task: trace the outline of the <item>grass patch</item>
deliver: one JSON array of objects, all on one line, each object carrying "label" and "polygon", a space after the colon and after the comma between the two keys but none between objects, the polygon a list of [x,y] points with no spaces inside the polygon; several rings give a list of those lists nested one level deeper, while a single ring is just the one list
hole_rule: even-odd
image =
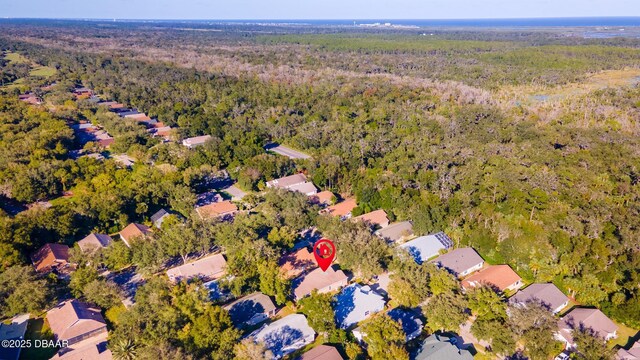
[{"label": "grass patch", "polygon": [[30,71],[30,76],[41,77],[49,77],[53,76],[56,72],[56,69],[48,66],[38,66],[34,68]]},{"label": "grass patch", "polygon": [[[53,340],[53,334],[43,318],[34,318],[29,320],[27,330],[25,335],[25,339],[32,340],[32,345],[35,339],[42,339]],[[57,348],[37,348],[33,347],[22,349],[20,356],[20,360],[43,360],[50,359],[57,352]]]},{"label": "grass patch", "polygon": [[612,348],[618,346],[625,348],[629,348],[640,336],[640,332],[639,331],[629,327],[622,324],[616,323],[619,327],[618,332],[618,337],[609,342],[608,346]]},{"label": "grass patch", "polygon": [[7,52],[5,56],[5,59],[9,61],[11,63],[28,63],[29,61],[27,58],[22,55],[18,53],[12,52]]}]

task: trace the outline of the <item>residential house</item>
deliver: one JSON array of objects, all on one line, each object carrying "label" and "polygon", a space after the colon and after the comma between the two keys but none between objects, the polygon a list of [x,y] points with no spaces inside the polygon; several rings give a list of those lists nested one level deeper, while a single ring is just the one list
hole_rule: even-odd
[{"label": "residential house", "polygon": [[265,182],[268,188],[273,188],[290,189],[291,187],[298,186],[307,182],[307,179],[305,175],[301,173],[296,174],[280,178]]},{"label": "residential house", "polygon": [[305,316],[301,314],[292,314],[262,327],[249,335],[254,341],[262,343],[273,353],[275,358],[279,359],[311,343],[315,340],[316,333],[309,325]]},{"label": "residential house", "polygon": [[353,284],[346,287],[336,296],[334,301],[335,307],[335,316],[336,322],[341,329],[346,329],[366,319],[372,315],[383,310],[386,303],[384,297],[372,290],[369,286],[365,286],[358,284]]},{"label": "residential house", "polygon": [[[387,315],[393,320],[400,324],[405,335],[405,341],[408,342],[419,336],[422,332],[423,326],[423,322],[420,318],[419,311],[417,312],[413,310],[400,308],[396,308],[387,312]],[[361,329],[363,328],[359,326],[352,330],[353,335],[360,343],[364,343],[364,338],[367,334]]]},{"label": "residential house", "polygon": [[52,357],[51,360],[112,360],[113,356],[111,352],[107,347],[107,340],[97,340],[97,341],[77,349],[65,348],[60,349],[57,354]]},{"label": "residential house", "polygon": [[192,148],[203,145],[208,141],[212,139],[213,138],[209,135],[203,135],[205,136],[200,136],[184,139],[182,142],[183,146],[185,146],[189,148]]},{"label": "residential house", "polygon": [[220,279],[214,280],[204,283],[203,286],[209,293],[209,300],[216,302],[225,302],[233,298],[233,296],[230,290],[220,285]]},{"label": "residential house", "polygon": [[459,349],[456,345],[452,338],[443,335],[433,334],[424,340],[419,350],[414,358],[416,360],[473,360],[473,355],[467,350]]},{"label": "residential house", "polygon": [[157,229],[161,228],[162,223],[166,217],[170,215],[165,209],[160,209],[160,210],[153,214],[150,218],[151,221]]},{"label": "residential house", "polygon": [[106,339],[107,335],[107,326],[101,314],[101,310],[91,306],[76,299],[72,299],[61,303],[57,306],[47,312],[46,319],[56,340],[67,340],[70,348],[80,348],[99,339]]},{"label": "residential house", "polygon": [[[27,329],[28,322],[30,315],[28,314],[24,314],[13,317],[9,322],[0,322],[0,341],[10,340],[23,340]],[[21,346],[8,347],[10,346],[0,346],[0,359],[7,360],[18,360],[20,356],[21,350]]]},{"label": "residential house", "polygon": [[618,326],[598,309],[586,308],[575,308],[559,320],[559,330],[556,334],[557,339],[564,342],[568,348],[575,348],[575,343],[572,334],[573,331],[581,327],[590,329],[598,336],[607,341],[617,337]]},{"label": "residential house", "polygon": [[424,325],[420,312],[412,309],[399,308],[395,308],[387,312],[387,315],[392,319],[400,324],[406,336],[406,342],[410,341],[418,337],[422,332]]},{"label": "residential house", "polygon": [[132,167],[135,163],[136,160],[132,157],[125,154],[120,154],[116,155],[113,155],[112,158],[118,163],[128,168]]},{"label": "residential house", "polygon": [[82,87],[74,89],[73,94],[75,97],[80,99],[81,98],[85,99],[90,97],[94,95],[93,90],[89,88],[85,87]]},{"label": "residential house", "polygon": [[616,355],[616,360],[640,360],[640,341],[638,341],[633,344],[631,348],[627,349],[621,348],[618,351]]},{"label": "residential house", "polygon": [[310,196],[310,200],[313,204],[317,204],[323,206],[327,206],[331,205],[335,198],[335,195],[330,191],[322,191],[317,193]]},{"label": "residential house", "polygon": [[519,291],[509,300],[512,304],[525,305],[530,302],[538,302],[542,304],[555,314],[558,313],[567,306],[569,302],[569,298],[563,293],[552,283],[535,283]]},{"label": "residential house", "polygon": [[137,113],[135,114],[130,114],[124,115],[124,119],[125,118],[141,122],[148,121],[149,121],[152,119],[144,113]]},{"label": "residential house", "polygon": [[90,253],[94,252],[99,249],[108,247],[112,243],[112,239],[109,235],[103,234],[91,233],[77,243],[82,252],[86,253]]},{"label": "residential house", "polygon": [[117,111],[117,114],[121,117],[123,118],[131,115],[135,115],[140,114],[137,109],[120,109],[120,111]]},{"label": "residential house", "polygon": [[37,105],[42,104],[42,100],[34,94],[32,93],[29,93],[25,94],[19,95],[19,100],[26,102],[32,105]]},{"label": "residential house", "polygon": [[222,254],[214,254],[183,265],[172,268],[166,271],[170,281],[177,282],[184,280],[188,280],[194,278],[199,278],[205,280],[213,280],[221,278],[226,273],[226,260]]},{"label": "residential house", "polygon": [[523,286],[521,277],[511,269],[510,265],[496,265],[487,267],[463,280],[461,284],[464,290],[468,290],[472,288],[487,285],[501,292],[508,291],[514,291]]},{"label": "residential house", "polygon": [[348,278],[342,270],[335,271],[333,267],[329,267],[326,271],[318,268],[310,272],[295,279],[292,284],[292,288],[295,300],[301,299],[311,294],[313,290],[317,290],[318,293],[327,293],[339,290],[341,288],[347,285],[348,281]]},{"label": "residential house", "polygon": [[432,261],[439,266],[446,269],[455,275],[461,278],[481,269],[484,265],[484,261],[473,248],[458,248],[437,257],[437,258]]},{"label": "residential house", "polygon": [[403,241],[410,238],[414,235],[412,222],[408,221],[404,221],[391,224],[384,228],[378,230],[374,233],[381,238],[389,242],[398,242]]},{"label": "residential house", "polygon": [[326,345],[319,345],[308,351],[303,354],[297,360],[344,360],[343,358],[335,347]]},{"label": "residential house", "polygon": [[294,252],[282,256],[279,262],[281,271],[285,274],[287,278],[294,278],[317,266],[314,254],[306,246]]},{"label": "residential house", "polygon": [[238,211],[238,207],[230,201],[225,201],[211,203],[206,205],[200,206],[195,209],[197,213],[201,219],[228,218],[234,216]]},{"label": "residential house", "polygon": [[387,227],[390,223],[387,214],[384,210],[380,209],[355,217],[354,220],[357,221],[362,221],[371,226],[383,228]]},{"label": "residential house", "polygon": [[288,190],[292,191],[299,192],[308,196],[312,196],[317,194],[319,192],[318,191],[314,184],[310,182],[305,182],[303,183],[294,185],[289,187]]},{"label": "residential house", "polygon": [[254,326],[274,316],[275,316],[277,308],[269,296],[258,292],[257,292],[239,299],[224,307],[228,311],[233,323],[238,327],[241,328]]},{"label": "residential house", "polygon": [[343,201],[334,205],[330,206],[325,209],[321,210],[321,213],[325,213],[335,217],[340,217],[341,219],[345,219],[350,218],[352,213],[353,209],[357,207],[357,203],[356,200],[351,198],[352,199],[346,199]]},{"label": "residential house", "polygon": [[67,245],[52,243],[47,243],[34,253],[31,255],[31,259],[37,273],[47,273],[53,271],[62,271],[66,269],[70,266],[69,259],[69,248]]},{"label": "residential house", "polygon": [[119,235],[126,245],[130,247],[133,241],[141,240],[150,235],[152,231],[148,226],[136,223],[132,223],[120,231]]},{"label": "residential house", "polygon": [[421,264],[441,254],[441,252],[451,249],[453,246],[453,242],[447,235],[442,232],[440,233],[418,237],[399,246],[399,248],[407,250],[417,263]]}]

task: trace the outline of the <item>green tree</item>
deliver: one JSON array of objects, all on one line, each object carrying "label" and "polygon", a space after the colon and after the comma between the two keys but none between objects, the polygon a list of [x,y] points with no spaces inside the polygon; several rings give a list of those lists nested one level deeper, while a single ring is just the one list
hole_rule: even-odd
[{"label": "green tree", "polygon": [[427,326],[433,331],[450,331],[457,332],[459,328],[469,317],[466,311],[467,307],[467,303],[462,295],[449,293],[445,293],[433,296],[423,308],[423,312],[427,320]]},{"label": "green tree", "polygon": [[386,314],[380,314],[375,316],[364,324],[361,327],[367,347],[367,351],[370,357],[374,360],[410,359],[408,353],[404,347],[405,339],[405,335],[401,325],[392,319]]},{"label": "green tree", "polygon": [[310,326],[319,333],[327,334],[336,330],[335,316],[332,303],[332,296],[329,294],[320,294],[314,290],[311,295],[298,301],[299,311],[306,316]]},{"label": "green tree", "polygon": [[290,292],[290,282],[282,272],[275,261],[265,261],[258,264],[258,268],[260,283],[260,289],[264,294],[275,297],[277,304],[281,305],[285,303]]},{"label": "green tree", "polygon": [[576,344],[577,353],[577,358],[587,360],[610,360],[614,359],[614,351],[608,347],[604,339],[590,329],[581,327],[577,329],[574,329],[572,336]]},{"label": "green tree", "polygon": [[2,317],[9,317],[21,313],[27,312],[36,313],[44,308],[50,295],[50,290],[51,285],[46,280],[39,277],[30,266],[12,266],[0,274],[0,308]]}]

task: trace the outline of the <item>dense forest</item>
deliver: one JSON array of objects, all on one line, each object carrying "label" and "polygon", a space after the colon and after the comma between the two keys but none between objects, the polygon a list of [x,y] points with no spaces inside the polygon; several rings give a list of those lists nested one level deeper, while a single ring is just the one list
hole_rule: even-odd
[{"label": "dense forest", "polygon": [[[265,181],[303,170],[318,187],[358,199],[355,215],[382,208],[395,220],[412,220],[417,234],[445,231],[458,246],[471,245],[489,262],[510,264],[526,281],[552,282],[582,305],[599,307],[615,321],[640,329],[640,102],[638,41],[629,39],[587,40],[551,32],[436,32],[432,37],[413,32],[339,31],[324,28],[308,34],[278,27],[270,34],[242,27],[208,32],[149,25],[93,26],[71,23],[16,24],[1,21],[0,50],[18,53],[38,64],[57,69],[45,83],[57,82],[54,89],[42,94],[47,106],[31,106],[17,100],[17,94],[38,89],[27,81],[18,87],[5,88],[0,98],[0,189],[5,212],[0,213],[0,279],[10,283],[29,264],[28,255],[46,242],[74,243],[92,231],[115,233],[132,221],[144,222],[160,208],[171,208],[187,220],[155,235],[157,242],[128,248],[115,246],[82,264],[103,264],[115,271],[133,264],[151,275],[176,258],[185,259],[218,247],[224,247],[234,279],[230,287],[237,296],[258,289],[285,303],[289,284],[272,271],[281,252],[293,246],[298,232],[314,225],[345,248],[339,260],[342,267],[369,278],[387,269],[396,269],[407,284],[440,276],[432,269],[415,269],[401,263],[381,241],[360,225],[333,222],[317,215],[318,209],[299,194],[265,190]],[[126,348],[128,338],[145,339],[146,356],[227,358],[239,336],[216,307],[195,305],[198,292],[150,281],[138,301],[140,305],[120,318],[113,343]],[[120,124],[114,115],[86,101],[72,101],[69,92],[79,84],[92,88],[104,98],[128,104],[175,128],[177,138],[209,134],[214,139],[194,150],[150,138],[141,127]],[[210,174],[225,168],[245,191],[255,191],[243,205],[251,212],[230,223],[202,223],[191,211]],[[76,139],[67,124],[81,119],[100,124],[117,139],[111,150],[139,159],[130,170],[109,159],[71,158]],[[90,286],[97,276],[91,268],[68,286],[107,308],[113,304],[109,286]],[[470,306],[474,314],[483,312],[482,293],[463,299],[453,284],[450,291],[430,289],[424,296],[435,296],[430,304]],[[41,294],[24,310],[14,298],[16,285],[0,290],[1,318],[41,306],[56,298],[54,293]],[[312,155],[310,160],[292,160],[264,152],[263,146],[272,142],[285,143]],[[28,69],[1,61],[3,84],[26,76]],[[594,75],[615,74],[631,74],[613,87],[594,85]],[[516,326],[499,308],[479,326]],[[35,206],[14,216],[8,209],[12,203],[27,204],[49,200],[50,208]],[[175,303],[182,304],[165,319],[150,319],[148,315]],[[505,354],[524,338],[499,340]],[[202,330],[216,325],[223,340],[206,337]],[[553,349],[533,349],[527,356],[544,359]],[[434,330],[450,328],[445,315],[442,324],[430,324]],[[520,329],[536,343],[533,327]],[[347,335],[329,329],[334,342]]]}]

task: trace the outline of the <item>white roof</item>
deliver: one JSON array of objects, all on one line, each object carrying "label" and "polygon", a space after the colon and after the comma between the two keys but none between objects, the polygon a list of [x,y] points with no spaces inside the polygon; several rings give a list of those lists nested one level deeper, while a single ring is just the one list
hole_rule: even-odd
[{"label": "white roof", "polygon": [[439,233],[435,234],[422,236],[401,245],[398,247],[408,250],[410,254],[418,263],[422,263],[438,255],[441,250],[446,250],[452,246],[451,240],[443,233]]},{"label": "white roof", "polygon": [[382,296],[374,291],[368,286],[362,286],[358,284],[354,284],[344,288],[340,294],[336,295],[335,300],[335,314],[336,320],[340,327],[345,329],[366,319],[370,316],[378,312],[383,310],[386,302]]},{"label": "white roof", "polygon": [[270,324],[264,326],[250,335],[255,341],[263,343],[278,358],[290,353],[314,341],[315,336],[315,332],[309,325],[305,316],[301,314],[292,314]]},{"label": "white roof", "polygon": [[289,187],[289,190],[294,191],[296,191],[302,193],[306,195],[312,195],[316,193],[317,193],[317,189],[312,182],[305,182],[303,183],[294,185]]}]

